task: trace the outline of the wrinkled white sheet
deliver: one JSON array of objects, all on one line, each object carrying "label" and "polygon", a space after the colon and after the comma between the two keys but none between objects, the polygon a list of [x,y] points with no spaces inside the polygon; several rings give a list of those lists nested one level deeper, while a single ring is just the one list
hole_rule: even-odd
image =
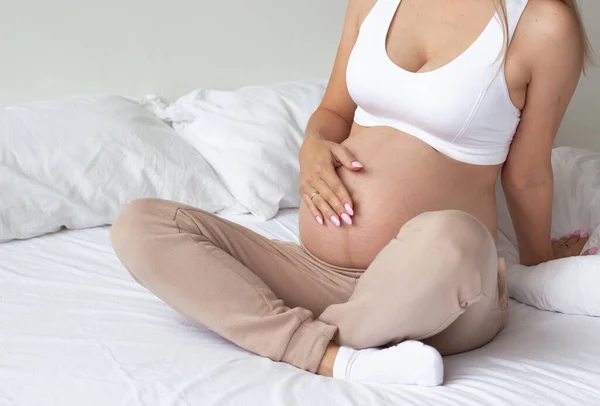
[{"label": "wrinkled white sheet", "polygon": [[[0,405],[88,406],[163,405],[325,406],[454,405],[597,405],[600,398],[600,347],[597,343],[600,336],[600,319],[544,312],[512,301],[509,325],[492,343],[478,350],[446,358],[446,386],[430,389],[395,386],[370,386],[323,378],[251,354],[181,316],[135,282],[116,258],[109,243],[108,227],[65,231],[28,240],[0,244]],[[268,236],[294,241],[297,234],[297,211],[282,212],[268,223],[249,216],[237,216],[232,219]]]}]

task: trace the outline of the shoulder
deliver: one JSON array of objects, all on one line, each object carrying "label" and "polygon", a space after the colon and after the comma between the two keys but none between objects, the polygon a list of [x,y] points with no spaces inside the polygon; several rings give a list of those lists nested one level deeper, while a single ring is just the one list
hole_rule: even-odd
[{"label": "shoulder", "polygon": [[365,10],[369,10],[376,4],[378,0],[348,0],[348,2],[349,6],[359,8],[357,9]]},{"label": "shoulder", "polygon": [[531,55],[536,58],[543,56],[543,60],[550,58],[565,57],[578,62],[582,55],[582,30],[576,12],[559,0],[530,0],[519,25],[520,35],[527,45]]},{"label": "shoulder", "polygon": [[573,10],[560,0],[530,0],[523,14],[522,21],[524,26],[532,35],[537,35],[539,39],[558,39],[565,38],[573,40],[579,40],[580,34],[580,28],[577,16]]},{"label": "shoulder", "polygon": [[513,41],[517,46],[522,57],[529,69],[531,80],[536,76],[557,75],[565,77],[578,78],[583,67],[582,29],[576,14],[572,9],[559,0],[530,0],[523,14],[514,37]]},{"label": "shoulder", "polygon": [[379,0],[348,0],[348,10],[356,17],[356,21],[359,26],[377,2]]}]

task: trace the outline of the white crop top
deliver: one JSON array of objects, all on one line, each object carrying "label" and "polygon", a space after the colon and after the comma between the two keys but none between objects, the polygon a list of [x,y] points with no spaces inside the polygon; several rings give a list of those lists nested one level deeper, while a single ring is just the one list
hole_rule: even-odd
[{"label": "white crop top", "polygon": [[[393,62],[387,54],[386,39],[393,18],[402,0],[378,0],[361,25],[359,35],[349,59],[346,75],[348,90],[357,107],[354,119],[357,124],[364,126],[389,126],[419,138],[440,152],[456,160],[476,165],[493,165],[505,162],[513,138],[520,120],[521,112],[513,105],[508,91],[503,64],[504,33],[500,15],[496,13],[478,39],[463,53],[445,66],[429,72],[415,73],[404,70]],[[510,42],[528,0],[506,0]]]}]

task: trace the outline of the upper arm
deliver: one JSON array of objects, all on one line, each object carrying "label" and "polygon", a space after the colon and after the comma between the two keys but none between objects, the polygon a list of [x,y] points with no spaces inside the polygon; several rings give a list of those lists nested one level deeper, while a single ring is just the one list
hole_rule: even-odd
[{"label": "upper arm", "polygon": [[551,174],[551,152],[554,140],[567,108],[577,86],[581,74],[583,61],[580,30],[575,15],[561,2],[554,0],[537,0],[530,3],[531,8],[525,25],[519,34],[524,44],[522,48],[526,55],[525,64],[530,70],[530,78],[527,90],[525,106],[522,112],[521,121],[512,143],[510,152],[502,172],[503,183],[523,187],[545,181],[549,170]]},{"label": "upper arm", "polygon": [[376,1],[374,0],[349,0],[346,13],[343,30],[332,71],[326,91],[320,107],[330,110],[342,117],[351,127],[353,120],[354,114],[356,106],[349,94],[346,81],[346,71],[349,58],[357,38],[361,21]]}]

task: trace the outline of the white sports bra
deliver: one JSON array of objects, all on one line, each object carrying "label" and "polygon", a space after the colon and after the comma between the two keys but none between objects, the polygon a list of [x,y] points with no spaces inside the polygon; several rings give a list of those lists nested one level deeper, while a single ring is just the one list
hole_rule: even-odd
[{"label": "white sports bra", "polygon": [[[463,53],[445,66],[429,72],[415,73],[404,70],[393,62],[387,54],[386,39],[393,18],[402,0],[378,0],[361,25],[359,35],[348,62],[346,77],[348,90],[357,107],[354,119],[357,124],[364,126],[389,126],[417,137],[450,158],[470,164],[485,165],[495,165],[505,162],[513,138],[520,120],[521,113],[511,101],[505,76],[502,54],[504,39],[502,24],[497,12],[478,39]],[[528,0],[506,0],[510,42]]]}]

